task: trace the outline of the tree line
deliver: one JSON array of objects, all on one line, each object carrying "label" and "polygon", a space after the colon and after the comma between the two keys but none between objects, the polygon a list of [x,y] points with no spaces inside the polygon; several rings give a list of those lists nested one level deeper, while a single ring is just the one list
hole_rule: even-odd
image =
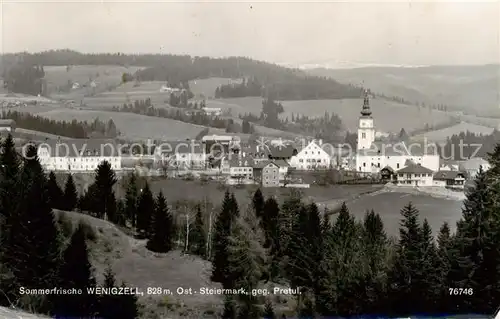
[{"label": "tree line", "polygon": [[[19,158],[11,135],[1,142],[0,161],[1,165],[0,200],[0,288],[0,305],[6,307],[15,307],[34,312],[60,317],[136,318],[138,314],[137,299],[135,295],[97,295],[87,290],[100,286],[108,288],[119,287],[126,287],[125,283],[118,284],[110,267],[106,270],[104,283],[97,283],[92,265],[89,260],[89,248],[88,243],[92,238],[92,229],[82,221],[74,228],[72,221],[61,215],[56,216],[53,211],[54,200],[49,190],[54,176],[47,178],[36,155],[37,151],[33,145],[28,149],[26,158]],[[23,290],[42,290],[55,288],[67,290],[73,289],[80,290],[79,294],[43,294],[23,293]],[[70,201],[74,199],[75,191],[68,181],[61,203],[56,204],[68,209]]]},{"label": "tree line", "polygon": [[500,138],[500,132],[496,129],[490,134],[478,134],[468,131],[455,134],[450,137],[447,137],[446,143],[442,147],[438,148],[439,155],[443,158],[454,160],[466,160],[472,157],[486,157],[488,153],[493,151]]},{"label": "tree line", "polygon": [[99,137],[114,138],[121,135],[112,119],[107,122],[103,122],[97,118],[92,122],[72,120],[71,122],[65,121],[60,121],[48,119],[40,116],[22,112],[8,110],[8,111],[3,110],[1,116],[2,119],[10,119],[15,121],[16,127],[26,129],[32,130],[73,138],[80,138]]}]

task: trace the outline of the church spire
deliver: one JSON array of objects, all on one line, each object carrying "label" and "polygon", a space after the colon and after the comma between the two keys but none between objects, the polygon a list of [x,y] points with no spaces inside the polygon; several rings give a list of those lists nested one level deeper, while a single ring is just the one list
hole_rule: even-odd
[{"label": "church spire", "polygon": [[367,117],[367,116],[371,116],[372,113],[370,108],[369,101],[368,90],[365,89],[364,94],[364,101],[361,113],[361,115]]}]

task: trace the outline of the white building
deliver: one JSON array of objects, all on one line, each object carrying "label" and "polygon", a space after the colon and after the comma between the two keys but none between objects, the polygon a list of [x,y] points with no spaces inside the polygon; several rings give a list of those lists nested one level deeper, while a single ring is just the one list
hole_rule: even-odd
[{"label": "white building", "polygon": [[201,143],[194,141],[171,141],[169,142],[164,142],[155,149],[155,155],[156,161],[161,161],[164,166],[169,169],[184,170],[188,170],[205,169],[206,165],[206,155]]},{"label": "white building", "polygon": [[289,162],[290,166],[298,170],[304,170],[325,169],[331,167],[331,158],[329,154],[321,147],[321,142],[312,141],[295,155],[290,158]]},{"label": "white building", "polygon": [[206,115],[213,116],[220,116],[222,115],[222,111],[221,108],[214,108],[204,107],[202,109]]},{"label": "white building", "polygon": [[14,132],[16,127],[16,124],[14,120],[8,119],[0,119],[0,131],[9,132]]},{"label": "white building", "polygon": [[370,107],[368,93],[365,92],[364,102],[359,121],[357,150],[355,158],[356,166],[355,170],[360,172],[369,173],[376,173],[380,172],[381,168],[390,167],[396,171],[403,168],[408,160],[434,171],[438,171],[440,167],[439,157],[435,145],[431,145],[416,143],[404,143],[406,142],[391,143],[375,142],[375,135],[376,137],[374,121]]},{"label": "white building", "polygon": [[110,162],[112,170],[118,171],[122,169],[121,160],[122,157],[120,147],[112,141],[108,140],[76,139],[68,140],[48,140],[38,146],[38,157],[43,168],[48,171],[83,172],[94,172],[98,165],[104,161]]},{"label": "white building", "polygon": [[221,166],[223,174],[227,174],[227,184],[232,185],[247,184],[251,184],[255,183],[253,170],[254,162],[252,158],[248,156],[245,157],[241,156],[230,156],[232,157],[227,157],[222,160]]},{"label": "white building", "polygon": [[402,186],[411,186],[415,187],[422,186],[433,186],[433,171],[427,168],[415,163],[410,163],[409,165],[397,171],[396,170],[397,185]]}]

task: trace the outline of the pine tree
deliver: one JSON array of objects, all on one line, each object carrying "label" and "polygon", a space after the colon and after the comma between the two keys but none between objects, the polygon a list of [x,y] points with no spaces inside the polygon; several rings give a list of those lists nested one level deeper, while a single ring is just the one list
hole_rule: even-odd
[{"label": "pine tree", "polygon": [[137,229],[142,238],[147,238],[150,234],[152,219],[153,214],[155,206],[155,202],[148,183],[147,182],[142,190],[139,199],[137,213],[138,211],[137,222]]},{"label": "pine tree", "polygon": [[252,201],[253,205],[253,208],[257,217],[261,218],[264,208],[264,204],[265,200],[260,188],[255,191]]},{"label": "pine tree", "polygon": [[113,222],[114,218],[112,209],[117,207],[114,201],[114,193],[113,188],[117,181],[116,175],[114,171],[112,170],[111,165],[108,161],[103,161],[97,166],[95,174],[96,172],[95,180],[94,184],[96,188],[95,200],[96,206],[96,211],[94,211],[95,216],[102,219],[104,218]]},{"label": "pine tree", "polygon": [[234,195],[226,191],[225,194],[222,205],[222,210],[217,216],[214,228],[213,243],[212,245],[213,249],[212,271],[211,280],[222,284],[224,288],[231,288],[231,282],[229,278],[228,268],[228,237],[231,233],[231,226],[237,215],[239,215],[238,208]]},{"label": "pine tree", "polygon": [[126,192],[125,199],[125,210],[127,218],[131,223],[131,226],[135,229],[137,222],[139,193],[137,185],[137,179],[135,174],[131,174],[129,180]]},{"label": "pine tree", "polygon": [[[266,252],[262,245],[260,230],[253,211],[251,213],[234,221],[233,229],[228,238],[228,275],[232,287],[238,287],[243,288],[248,292],[256,288],[265,271],[266,259]],[[258,318],[260,311],[257,305],[257,298],[251,294],[241,294],[237,296],[241,305],[237,318]]]},{"label": "pine tree", "polygon": [[47,186],[50,205],[51,208],[58,209],[62,209],[63,197],[63,193],[57,182],[56,176],[52,170],[49,174],[48,182]]},{"label": "pine tree", "polygon": [[224,309],[222,315],[222,319],[236,319],[237,310],[236,305],[236,303],[233,296],[231,295],[225,295],[224,300]]},{"label": "pine tree", "polygon": [[92,317],[98,314],[99,307],[97,298],[95,294],[88,293],[87,289],[96,287],[96,282],[93,274],[93,270],[89,260],[85,228],[84,224],[79,224],[63,254],[63,260],[59,270],[59,287],[66,289],[79,289],[83,292],[81,294],[55,295],[55,304],[54,315],[61,317]]},{"label": "pine tree", "polygon": [[[134,319],[138,317],[137,298],[135,295],[130,295],[106,294],[101,297],[99,301],[99,318],[108,319],[120,318],[129,319]],[[116,284],[115,278],[112,270],[109,266],[105,271],[103,288],[119,288]],[[126,287],[125,283],[122,283],[121,287]]]},{"label": "pine tree", "polygon": [[0,201],[1,213],[5,219],[10,213],[14,211],[18,203],[15,190],[17,185],[17,181],[21,162],[15,149],[15,145],[11,134],[8,134],[7,138],[3,140],[1,144],[0,161],[0,170],[1,174],[0,187]]},{"label": "pine tree", "polygon": [[276,319],[276,315],[275,315],[272,303],[269,299],[266,302],[264,310],[264,314],[263,315],[264,319]]},{"label": "pine tree", "polygon": [[202,213],[200,205],[197,205],[196,210],[195,222],[192,228],[189,233],[189,251],[194,254],[204,258],[206,254],[206,239],[205,230]]},{"label": "pine tree", "polygon": [[160,253],[164,253],[168,252],[173,249],[174,227],[174,223],[173,218],[168,209],[165,197],[164,197],[162,192],[160,191],[156,201],[152,220],[152,224],[149,239],[147,243],[147,248],[152,251]]},{"label": "pine tree", "polygon": [[78,199],[78,195],[75,184],[73,178],[71,174],[68,174],[65,185],[63,200],[64,205],[63,203],[64,210],[71,211],[75,209]]},{"label": "pine tree", "polygon": [[280,238],[280,213],[279,205],[273,197],[269,197],[264,203],[263,214],[261,218],[261,226],[264,232],[266,240],[265,243],[265,247],[269,249],[269,254],[271,258],[270,273],[270,281],[280,276],[281,267],[280,263],[282,258],[280,254],[283,243]]}]

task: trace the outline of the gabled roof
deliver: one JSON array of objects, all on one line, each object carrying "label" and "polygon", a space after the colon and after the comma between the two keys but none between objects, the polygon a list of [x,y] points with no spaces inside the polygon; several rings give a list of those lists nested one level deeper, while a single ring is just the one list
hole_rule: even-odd
[{"label": "gabled roof", "polygon": [[473,170],[480,169],[478,168],[482,165],[483,167],[489,165],[489,163],[488,161],[484,159],[479,157],[474,157],[476,158],[472,158],[466,161],[462,164],[462,167],[467,170]]},{"label": "gabled roof", "polygon": [[461,176],[464,178],[466,177],[465,173],[458,171],[439,171],[435,173],[433,177],[434,180],[453,180],[460,176]]},{"label": "gabled roof", "polygon": [[268,160],[264,160],[266,161],[255,162],[253,168],[256,169],[262,169],[270,164],[275,166],[278,167],[279,167],[274,161]]},{"label": "gabled roof", "polygon": [[433,171],[421,165],[412,163],[412,164],[409,165],[397,171],[398,174],[403,174],[401,173],[408,174],[428,174],[433,173]]},{"label": "gabled roof", "polygon": [[269,154],[274,158],[291,158],[294,154],[295,151],[296,153],[296,149],[294,145],[270,145],[268,148]]},{"label": "gabled roof", "polygon": [[231,167],[253,167],[254,165],[254,159],[248,156],[244,157],[234,156],[230,156],[232,157],[228,159],[230,168]]},{"label": "gabled roof", "polygon": [[393,173],[395,172],[393,168],[389,166],[386,166],[382,168],[381,171],[384,170],[386,170],[392,173]]},{"label": "gabled roof", "polygon": [[187,141],[171,141],[163,142],[157,146],[160,153],[165,154],[185,154],[192,153],[196,154],[203,153],[203,146],[200,142],[192,140]]}]

